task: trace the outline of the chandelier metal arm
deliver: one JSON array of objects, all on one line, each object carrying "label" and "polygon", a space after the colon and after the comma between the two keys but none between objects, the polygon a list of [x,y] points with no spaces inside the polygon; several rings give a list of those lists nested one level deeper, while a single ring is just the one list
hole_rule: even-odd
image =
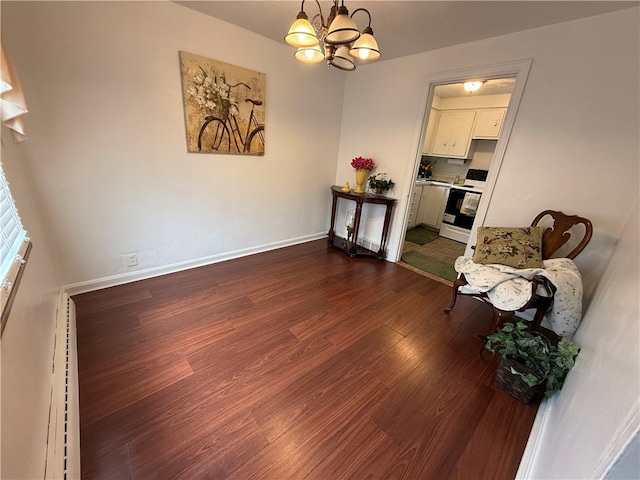
[{"label": "chandelier metal arm", "polygon": [[368,27],[372,26],[371,25],[371,15],[369,11],[365,8],[356,8],[358,9],[354,10],[350,16],[351,18],[359,11],[363,11],[367,13],[368,17]]},{"label": "chandelier metal arm", "polygon": [[[315,15],[313,18],[314,22],[313,26],[317,31],[321,31],[321,29],[325,29],[329,26],[325,24],[325,20],[319,0],[315,0],[316,3],[318,8],[319,14]],[[320,28],[317,28],[315,24],[315,20],[319,15],[320,21]],[[301,11],[304,11],[304,6],[305,0],[302,0],[301,5]],[[337,0],[335,0],[334,3],[337,3]]]}]

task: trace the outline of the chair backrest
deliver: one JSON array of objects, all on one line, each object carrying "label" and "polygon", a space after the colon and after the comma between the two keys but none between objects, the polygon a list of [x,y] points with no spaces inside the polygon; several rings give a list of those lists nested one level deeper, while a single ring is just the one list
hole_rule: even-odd
[{"label": "chair backrest", "polygon": [[545,210],[535,217],[531,225],[536,226],[544,216],[550,215],[553,219],[553,225],[544,230],[542,238],[542,258],[545,260],[550,258],[558,250],[569,241],[572,235],[569,231],[571,228],[579,224],[583,224],[585,228],[584,236],[575,248],[564,257],[574,259],[584,249],[591,239],[593,231],[592,223],[588,219],[574,215],[566,215],[561,211]]}]

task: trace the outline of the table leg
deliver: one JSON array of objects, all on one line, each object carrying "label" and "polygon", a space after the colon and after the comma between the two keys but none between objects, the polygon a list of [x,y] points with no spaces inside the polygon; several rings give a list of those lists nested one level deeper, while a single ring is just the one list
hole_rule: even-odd
[{"label": "table leg", "polygon": [[386,209],[384,222],[381,240],[380,248],[377,254],[379,259],[383,259],[385,256],[386,246],[388,235],[389,228],[393,205],[387,205]]},{"label": "table leg", "polygon": [[349,249],[352,256],[356,254],[357,246],[357,241],[359,232],[359,228],[362,210],[362,206],[363,202],[361,201],[356,201],[356,206],[354,222],[353,229],[353,239]]},{"label": "table leg", "polygon": [[333,193],[332,191],[333,196],[332,207],[331,218],[330,229],[328,233],[328,246],[331,247],[334,245],[335,232],[334,228],[336,213],[337,201],[337,197]]}]

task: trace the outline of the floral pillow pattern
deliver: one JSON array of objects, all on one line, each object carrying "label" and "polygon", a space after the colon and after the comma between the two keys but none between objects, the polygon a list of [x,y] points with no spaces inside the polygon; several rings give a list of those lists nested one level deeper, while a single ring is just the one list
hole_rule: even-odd
[{"label": "floral pillow pattern", "polygon": [[544,227],[533,226],[529,227],[514,228],[506,227],[479,227],[476,246],[473,261],[480,264],[501,264],[520,269],[527,268],[539,268],[543,267],[541,242]]}]

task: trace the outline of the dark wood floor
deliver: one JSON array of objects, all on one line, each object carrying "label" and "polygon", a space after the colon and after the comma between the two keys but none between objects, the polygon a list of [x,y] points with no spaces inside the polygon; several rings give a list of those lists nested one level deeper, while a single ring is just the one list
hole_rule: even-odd
[{"label": "dark wood floor", "polygon": [[490,326],[491,310],[471,298],[462,298],[449,316],[442,311],[448,303],[451,288],[395,264],[369,259],[352,259],[337,250],[328,250],[325,241],[317,241],[73,297],[77,310],[83,479],[331,479],[491,479],[514,478],[538,405],[524,405],[492,386],[496,362],[481,359],[479,334]]}]

